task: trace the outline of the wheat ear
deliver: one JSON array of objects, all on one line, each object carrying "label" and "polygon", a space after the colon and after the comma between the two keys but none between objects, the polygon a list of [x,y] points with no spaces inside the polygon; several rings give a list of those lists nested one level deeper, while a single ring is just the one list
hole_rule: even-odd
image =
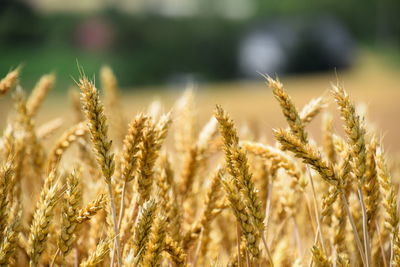
[{"label": "wheat ear", "polygon": [[128,126],[128,133],[125,138],[124,141],[122,159],[122,178],[126,181],[130,181],[134,179],[133,173],[136,167],[137,155],[136,155],[139,150],[139,144],[142,139],[143,135],[142,131],[145,126],[145,124],[147,117],[142,114],[138,114],[135,118]]},{"label": "wheat ear", "polygon": [[112,142],[108,139],[108,128],[102,104],[100,101],[98,91],[92,82],[90,82],[86,76],[82,76],[80,79],[78,84],[81,90],[81,99],[84,111],[87,119],[87,123],[91,136],[91,138],[98,163],[100,166],[107,184],[111,184],[111,178],[114,172],[115,165],[114,162],[114,156],[111,150],[111,146]]},{"label": "wheat ear", "polygon": [[37,136],[39,140],[45,140],[52,136],[53,134],[63,126],[64,121],[62,118],[58,117],[58,118],[53,119],[43,124],[39,127],[38,128],[37,132]]},{"label": "wheat ear", "polygon": [[31,115],[33,117],[36,115],[45,98],[48,93],[49,90],[54,86],[55,80],[55,75],[53,74],[47,74],[42,76],[33,89],[32,92],[27,101],[27,107],[28,111]]},{"label": "wheat ear", "polygon": [[86,133],[87,132],[87,128],[84,122],[82,122],[75,125],[71,127],[71,128],[64,132],[62,136],[58,139],[51,150],[51,151],[48,157],[48,165],[47,169],[50,170],[54,169],[58,164],[66,150],[75,142],[76,142],[78,138],[82,138]]},{"label": "wheat ear", "polygon": [[81,107],[80,94],[77,88],[73,87],[71,87],[68,92],[69,97],[71,102],[71,104],[75,118],[74,121],[76,122],[80,122],[84,120],[84,115]]},{"label": "wheat ear", "polygon": [[79,173],[74,170],[67,178],[67,188],[65,192],[62,210],[62,219],[61,230],[59,239],[58,243],[58,247],[63,257],[67,256],[71,250],[71,248],[75,239],[74,235],[77,229],[77,223],[76,218],[79,212],[79,207],[82,200],[82,196],[79,181]]},{"label": "wheat ear", "polygon": [[385,224],[384,225],[386,229],[391,235],[391,262],[393,258],[394,246],[398,233],[399,217],[398,212],[397,199],[397,195],[395,191],[392,183],[392,179],[387,167],[386,162],[384,158],[382,148],[378,148],[376,154],[376,161],[378,173],[380,187],[382,192],[384,212],[385,212],[384,220]]},{"label": "wheat ear", "polygon": [[139,146],[138,163],[138,169],[137,167],[138,176],[137,180],[139,197],[138,201],[138,205],[140,205],[147,201],[150,195],[154,178],[154,166],[159,154],[162,144],[165,139],[167,135],[169,126],[171,122],[170,113],[162,116],[156,126],[152,121],[148,120],[145,128],[143,132],[143,137],[142,141]]},{"label": "wheat ear", "polygon": [[86,259],[80,263],[79,267],[96,267],[101,265],[101,264],[105,259],[109,251],[110,241],[108,240],[101,240],[98,244],[95,251]]},{"label": "wheat ear", "polygon": [[8,213],[8,209],[10,205],[8,198],[9,196],[10,184],[12,180],[15,173],[13,169],[13,164],[10,162],[7,163],[3,165],[5,166],[1,166],[0,173],[0,235],[2,235],[7,225]]},{"label": "wheat ear", "polygon": [[365,132],[361,119],[356,113],[354,105],[352,104],[346,91],[340,85],[333,85],[333,93],[344,121],[344,128],[347,135],[351,153],[353,157],[353,170],[358,182],[358,190],[359,200],[362,208],[363,226],[364,244],[367,262],[366,263],[369,267],[371,259],[367,212],[366,211],[362,189],[362,185],[364,184],[366,168],[366,155]]},{"label": "wheat ear", "polygon": [[186,153],[183,159],[183,164],[180,179],[181,180],[179,188],[180,196],[184,199],[186,198],[185,197],[191,193],[194,180],[195,176],[198,166],[198,149],[196,145],[190,147]]},{"label": "wheat ear", "polygon": [[[344,258],[345,246],[346,248],[345,239],[346,226],[345,213],[345,204],[343,198],[338,198],[332,205],[333,213],[332,220],[332,224],[331,226],[333,230],[333,244],[335,247],[337,255],[337,261],[340,261],[339,255],[341,254]],[[344,185],[344,191],[346,199],[347,199],[349,193],[350,193],[348,189],[350,184],[350,180],[349,177],[351,172],[351,168],[350,159],[351,155],[349,153],[337,168],[336,172],[342,181]],[[342,261],[345,262],[344,259]]]},{"label": "wheat ear", "polygon": [[169,235],[166,235],[165,240],[165,244],[163,250],[168,253],[174,264],[178,267],[183,267],[187,266],[186,262],[186,258],[187,256],[184,251],[179,245],[179,244],[172,239]]},{"label": "wheat ear", "polygon": [[161,254],[164,246],[166,233],[166,218],[162,215],[158,215],[155,219],[153,224],[146,249],[144,252],[143,261],[143,266],[155,267],[160,265],[158,263],[161,257]]},{"label": "wheat ear", "polygon": [[233,122],[225,111],[218,105],[215,112],[216,119],[218,119],[220,131],[224,139],[225,158],[228,172],[235,180],[238,187],[245,197],[248,209],[251,211],[250,215],[252,216],[259,231],[264,232],[264,215],[262,209],[262,205],[257,194],[258,193],[254,185],[247,161],[247,157],[243,149],[239,147],[237,134]]},{"label": "wheat ear", "polygon": [[341,86],[337,86],[333,85],[333,93],[334,95],[343,119],[345,123],[344,128],[349,140],[349,143],[354,163],[354,172],[358,181],[362,184],[364,181],[364,176],[366,169],[366,156],[365,133],[365,129],[363,128],[361,118],[356,114],[354,105],[351,102],[349,97],[347,93]]},{"label": "wheat ear", "polygon": [[54,207],[56,203],[57,198],[58,186],[55,182],[55,173],[51,172],[47,177],[41,193],[33,219],[31,226],[29,238],[29,246],[30,266],[37,266],[39,259],[45,248],[50,226],[54,211]]},{"label": "wheat ear", "polygon": [[124,139],[123,144],[122,161],[121,163],[122,167],[121,176],[123,180],[122,192],[121,194],[120,209],[118,223],[118,228],[122,227],[121,226],[122,220],[124,214],[125,196],[127,183],[134,179],[134,173],[137,167],[137,161],[138,157],[139,145],[143,138],[143,129],[145,125],[147,118],[142,114],[138,114],[135,118],[128,126],[128,132]]},{"label": "wheat ear", "polygon": [[310,145],[302,142],[299,138],[285,130],[278,129],[274,131],[275,137],[281,143],[282,148],[290,151],[296,154],[296,156],[300,158],[307,164],[308,164],[319,173],[324,180],[330,184],[337,186],[339,185],[339,180],[336,174],[332,165],[324,161],[321,157],[319,152],[314,148]]},{"label": "wheat ear", "polygon": [[139,197],[138,201],[138,205],[140,205],[147,201],[150,195],[153,182],[154,171],[153,168],[157,158],[158,152],[156,147],[157,141],[157,132],[153,123],[149,122],[144,130],[143,135],[143,139],[139,146],[138,163],[138,169],[137,167],[138,176],[137,180]]},{"label": "wheat ear", "polygon": [[13,95],[14,100],[16,109],[18,113],[18,122],[22,129],[25,131],[26,135],[25,137],[28,148],[26,150],[28,155],[30,155],[34,164],[35,171],[39,174],[41,173],[45,158],[44,152],[43,148],[36,135],[35,126],[34,120],[30,114],[27,109],[25,94],[20,86],[17,87]]},{"label": "wheat ear", "polygon": [[318,247],[314,246],[313,246],[312,250],[311,248],[313,258],[315,265],[315,266],[320,267],[330,267],[331,265],[331,263],[324,254]]},{"label": "wheat ear", "polygon": [[325,181],[334,186],[340,190],[340,194],[345,206],[345,209],[350,221],[354,234],[358,248],[364,264],[367,262],[362,244],[357,231],[353,218],[349,209],[345,194],[343,190],[343,181],[339,179],[334,169],[332,164],[329,164],[322,159],[316,149],[312,147],[308,144],[303,143],[302,141],[295,136],[287,131],[283,130],[275,130],[275,137],[280,143],[283,148],[293,152],[307,164],[309,164],[312,168],[316,170]]},{"label": "wheat ear", "polygon": [[152,225],[155,218],[156,204],[155,199],[151,199],[146,202],[143,205],[138,216],[137,222],[134,229],[133,244],[134,256],[137,257],[139,263],[143,259],[144,253],[143,253],[146,249],[150,234]]},{"label": "wheat ear", "polygon": [[307,184],[306,182],[297,168],[294,161],[288,157],[285,153],[280,150],[276,148],[259,143],[255,142],[251,142],[247,141],[248,142],[242,142],[242,145],[245,150],[263,158],[270,161],[274,169],[283,168],[287,173],[287,174],[294,178],[291,185],[292,188],[296,188],[300,187],[300,189],[304,190]]},{"label": "wheat ear", "polygon": [[0,248],[0,266],[11,266],[12,262],[11,261],[15,254],[18,241],[18,235],[20,231],[21,217],[20,211],[15,217],[12,222],[11,224],[6,227],[4,232],[5,234],[1,243]]},{"label": "wheat ear", "polygon": [[195,119],[195,115],[194,111],[195,109],[193,88],[189,87],[185,91],[181,97],[176,104],[176,111],[179,116],[179,120],[177,120],[174,139],[176,139],[174,143],[177,151],[184,154],[191,147],[192,147],[195,141],[196,130]]},{"label": "wheat ear", "polygon": [[115,136],[118,141],[122,141],[124,139],[126,132],[125,125],[126,127],[126,121],[123,112],[121,104],[119,100],[119,88],[117,80],[111,67],[107,66],[103,66],[100,70],[100,79],[102,88],[105,94],[105,101],[106,107],[110,112],[110,119],[111,117],[110,123],[114,130]]},{"label": "wheat ear", "polygon": [[326,113],[323,117],[323,125],[322,129],[323,139],[323,145],[324,151],[327,156],[328,160],[333,163],[336,163],[336,159],[337,155],[336,154],[335,147],[333,139],[333,119],[331,115],[327,114]]},{"label": "wheat ear", "polygon": [[217,201],[219,196],[220,182],[221,177],[225,170],[222,167],[217,169],[212,175],[211,182],[207,191],[204,203],[204,208],[198,223],[191,228],[185,235],[183,242],[183,248],[187,249],[198,239],[201,233],[207,232],[207,229],[215,216],[218,208],[218,204]]},{"label": "wheat ear", "polygon": [[104,194],[100,194],[96,199],[88,204],[84,207],[79,210],[76,216],[76,222],[80,224],[91,219],[94,216],[102,209],[104,208],[104,203],[106,198]]},{"label": "wheat ear", "polygon": [[172,176],[171,169],[167,154],[166,153],[162,153],[160,157],[159,164],[159,169],[157,173],[157,177],[156,181],[157,187],[158,197],[160,200],[160,210],[161,210],[165,211],[167,215],[168,214],[171,208],[170,203],[170,199],[171,197],[169,193],[172,186]]},{"label": "wheat ear", "polygon": [[260,241],[260,237],[258,229],[255,228],[253,223],[252,223],[250,215],[246,209],[242,202],[241,196],[236,188],[235,183],[232,178],[225,178],[221,180],[225,192],[229,201],[231,207],[233,211],[240,226],[241,231],[245,238],[247,245],[247,249],[253,262],[259,261],[260,254],[258,246]]},{"label": "wheat ear", "polygon": [[309,123],[320,113],[322,109],[326,107],[326,102],[324,98],[323,97],[319,97],[311,100],[305,105],[299,113],[299,116],[304,126],[305,125]]},{"label": "wheat ear", "polygon": [[[109,140],[107,134],[108,128],[103,106],[100,101],[99,94],[93,83],[92,84],[84,74],[79,80],[78,86],[81,90],[81,101],[85,113],[92,142],[97,161],[101,168],[104,178],[106,182],[110,199],[111,215],[112,215],[114,230],[114,235],[118,237],[118,221],[115,207],[114,192],[112,186],[111,179],[115,168],[114,155],[111,151],[111,140]],[[113,250],[113,255],[117,254],[117,262],[119,267],[121,261],[119,253],[120,251],[119,238],[115,238],[115,244]]]},{"label": "wheat ear", "polygon": [[0,80],[0,96],[2,96],[6,94],[12,88],[16,85],[18,79],[20,74],[20,67],[17,67],[17,68],[9,72],[4,78]]},{"label": "wheat ear", "polygon": [[375,220],[377,216],[378,211],[380,194],[379,189],[379,184],[377,172],[376,161],[376,155],[375,157],[377,146],[377,140],[373,137],[370,144],[367,148],[366,166],[367,168],[365,174],[365,182],[363,185],[363,191],[365,195],[365,202],[367,214],[368,228],[370,232],[371,239],[375,230]]},{"label": "wheat ear", "polygon": [[[283,113],[286,119],[293,134],[299,138],[303,142],[307,142],[307,135],[304,129],[304,125],[294,104],[290,97],[284,89],[282,83],[276,79],[276,80],[268,76],[265,76],[269,87],[271,88],[273,93],[275,97],[278,101],[281,107]],[[304,120],[307,120],[306,115]]]}]

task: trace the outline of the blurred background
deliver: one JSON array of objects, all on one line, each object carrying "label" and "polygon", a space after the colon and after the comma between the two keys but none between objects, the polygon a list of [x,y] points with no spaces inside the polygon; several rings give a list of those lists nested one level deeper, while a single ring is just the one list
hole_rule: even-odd
[{"label": "blurred background", "polygon": [[85,67],[86,73],[95,73],[104,62],[111,65],[118,77],[122,87],[130,87],[166,84],[177,84],[192,81],[202,83],[260,78],[257,72],[282,75],[287,74],[312,73],[352,67],[364,49],[392,58],[395,64],[400,64],[400,19],[400,0],[354,0],[346,1],[328,0],[324,1],[312,0],[299,1],[295,0],[268,1],[262,0],[91,0],[0,0],[0,73],[6,73],[11,67],[22,63],[24,67],[24,84],[31,87],[43,72],[55,71],[58,75],[58,85],[63,88],[71,84],[70,75],[76,75],[76,60]]},{"label": "blurred background", "polygon": [[[312,97],[327,94],[330,82],[335,81],[337,74],[353,98],[365,104],[371,112],[371,117],[388,130],[389,139],[400,134],[396,122],[399,114],[398,101],[400,94],[400,0],[323,0],[271,0],[69,0],[0,0],[0,73],[2,77],[13,67],[23,65],[21,84],[29,91],[43,73],[56,72],[57,84],[50,97],[65,97],[67,89],[74,84],[72,78],[78,77],[77,62],[84,67],[86,73],[97,80],[98,72],[103,63],[112,67],[126,96],[123,100],[125,106],[134,110],[143,109],[156,95],[166,103],[171,104],[186,84],[197,84],[199,112],[206,111],[210,115],[216,102],[224,104],[240,119],[260,117],[265,119],[265,127],[277,127],[283,121],[282,116],[268,116],[279,113],[279,109],[266,87],[260,74],[278,75],[282,79],[298,105],[305,104]],[[64,106],[49,100],[45,107],[52,108],[52,114],[45,113],[44,118],[54,117]],[[0,101],[0,112],[4,114],[9,101]],[[0,123],[6,119],[2,116]]]}]

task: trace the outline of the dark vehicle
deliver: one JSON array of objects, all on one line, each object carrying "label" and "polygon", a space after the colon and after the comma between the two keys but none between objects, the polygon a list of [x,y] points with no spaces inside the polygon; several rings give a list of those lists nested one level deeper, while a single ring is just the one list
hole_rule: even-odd
[{"label": "dark vehicle", "polygon": [[246,77],[258,77],[257,72],[265,73],[269,74],[311,72],[337,69],[349,67],[355,58],[355,42],[345,27],[335,19],[330,17],[323,17],[316,19],[282,19],[258,23],[243,37],[239,46],[238,57],[240,73]]}]

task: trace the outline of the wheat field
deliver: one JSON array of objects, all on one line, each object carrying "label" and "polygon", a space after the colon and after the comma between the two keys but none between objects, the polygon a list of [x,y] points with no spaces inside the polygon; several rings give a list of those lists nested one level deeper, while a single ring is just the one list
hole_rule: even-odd
[{"label": "wheat field", "polygon": [[[128,117],[124,111],[116,78],[110,67],[100,68],[100,91],[80,66],[75,89],[70,90],[70,103],[65,116],[72,125],[61,133],[65,120],[53,119],[37,125],[37,115],[55,81],[55,74],[44,75],[29,94],[18,84],[23,78],[20,67],[10,71],[0,82],[0,97],[9,99],[4,129],[0,141],[0,266],[7,266],[322,266],[400,266],[400,250],[398,200],[398,182],[391,179],[400,172],[397,158],[385,152],[382,132],[377,130],[364,108],[357,106],[340,81],[333,82],[323,95],[308,100],[303,107],[298,107],[278,78],[265,76],[265,86],[277,101],[272,116],[280,116],[286,120],[286,124],[268,129],[272,134],[266,135],[261,115],[247,121],[231,116],[230,104],[214,105],[208,113],[198,111],[199,99],[190,87],[170,105],[155,101],[144,104],[142,111]],[[318,134],[308,132],[310,123],[319,130]]]}]

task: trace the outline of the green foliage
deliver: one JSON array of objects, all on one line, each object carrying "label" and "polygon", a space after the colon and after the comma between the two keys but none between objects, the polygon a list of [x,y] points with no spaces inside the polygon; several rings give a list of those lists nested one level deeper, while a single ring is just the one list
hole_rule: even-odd
[{"label": "green foliage", "polygon": [[[164,83],[173,75],[198,74],[201,79],[212,80],[230,79],[234,77],[236,69],[235,55],[236,47],[244,25],[217,19],[206,20],[199,18],[171,19],[156,17],[133,17],[108,13],[98,17],[111,28],[112,40],[110,46],[96,50],[85,49],[77,40],[76,36],[80,25],[91,18],[76,16],[64,15],[50,16],[35,18],[35,22],[25,21],[24,25],[32,25],[33,34],[25,35],[21,38],[16,38],[6,30],[0,33],[0,73],[6,73],[10,67],[23,63],[24,84],[29,89],[43,72],[54,71],[60,74],[57,83],[58,87],[65,88],[72,84],[72,80],[67,77],[72,76],[76,77],[76,60],[84,66],[88,75],[97,74],[97,66],[106,63],[112,66],[119,77],[122,86],[142,85]],[[17,28],[11,30],[24,33]]]}]

